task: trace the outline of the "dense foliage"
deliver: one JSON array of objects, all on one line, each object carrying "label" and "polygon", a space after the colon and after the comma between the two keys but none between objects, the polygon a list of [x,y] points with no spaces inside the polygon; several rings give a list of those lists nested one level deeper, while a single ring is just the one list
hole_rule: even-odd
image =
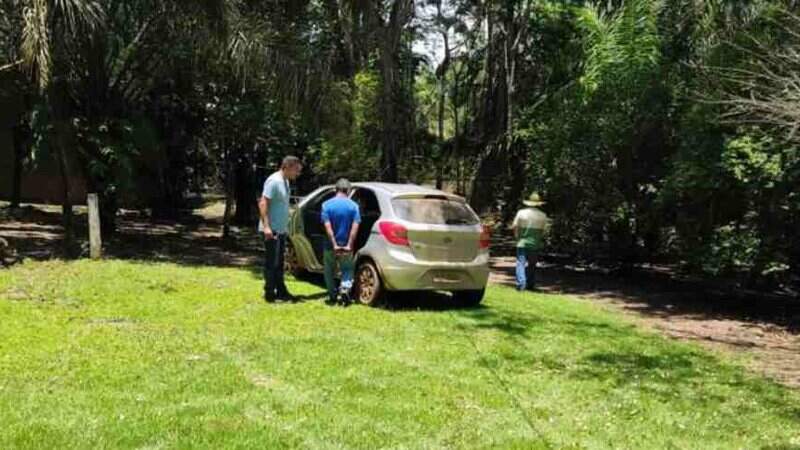
[{"label": "dense foliage", "polygon": [[[63,174],[77,169],[101,196],[109,232],[120,203],[150,208],[154,214],[170,215],[183,205],[188,193],[216,189],[228,194],[227,220],[250,223],[259,181],[285,153],[300,154],[309,165],[299,187],[303,191],[338,177],[431,183],[467,196],[476,209],[509,218],[526,192],[540,190],[554,219],[551,249],[575,256],[631,264],[664,260],[680,263],[690,271],[714,275],[739,274],[747,284],[791,285],[800,266],[800,159],[799,155],[800,93],[796,76],[800,61],[800,25],[794,0],[612,0],[599,2],[540,0],[280,0],[276,1],[222,0],[187,1],[0,0],[0,97],[22,106],[13,122],[17,173],[28,170],[44,157],[56,158]],[[64,202],[67,224],[72,206]]]}]

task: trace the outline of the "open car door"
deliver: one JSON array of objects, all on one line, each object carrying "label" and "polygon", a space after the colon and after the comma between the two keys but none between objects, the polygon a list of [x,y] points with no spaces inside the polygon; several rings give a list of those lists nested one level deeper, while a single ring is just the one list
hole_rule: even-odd
[{"label": "open car door", "polygon": [[325,188],[309,196],[308,200],[302,203],[294,214],[291,226],[292,230],[292,244],[296,253],[304,268],[309,271],[318,272],[323,271],[323,253],[326,236],[324,226],[321,222],[321,214],[322,204],[334,196],[334,188]]}]

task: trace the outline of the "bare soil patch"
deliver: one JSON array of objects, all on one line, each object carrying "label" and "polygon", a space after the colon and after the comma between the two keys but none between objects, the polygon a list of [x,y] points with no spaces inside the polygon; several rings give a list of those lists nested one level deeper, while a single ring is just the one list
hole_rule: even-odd
[{"label": "bare soil patch", "polygon": [[[712,349],[733,352],[745,356],[749,368],[791,387],[800,388],[800,301],[795,298],[746,292],[734,292],[707,284],[681,281],[665,273],[642,271],[631,277],[620,278],[577,267],[571,267],[544,263],[538,272],[538,291],[556,294],[568,294],[625,313],[647,327],[673,338],[700,343]],[[499,257],[494,259],[492,281],[497,284],[514,286],[514,257]]]}]

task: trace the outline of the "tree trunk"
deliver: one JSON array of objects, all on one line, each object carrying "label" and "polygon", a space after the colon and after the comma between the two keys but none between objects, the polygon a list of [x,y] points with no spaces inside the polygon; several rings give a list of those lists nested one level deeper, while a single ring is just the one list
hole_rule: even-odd
[{"label": "tree trunk", "polygon": [[233,206],[234,184],[234,174],[233,165],[231,159],[232,158],[230,150],[225,150],[225,193],[226,193],[224,214],[223,219],[223,231],[222,236],[224,240],[230,237],[230,230],[231,210]]},{"label": "tree trunk", "polygon": [[102,237],[104,241],[116,232],[116,223],[117,214],[119,211],[119,204],[117,194],[114,192],[110,192],[106,189],[99,193],[99,207],[101,222]]},{"label": "tree trunk", "polygon": [[62,199],[62,223],[64,231],[64,251],[66,256],[72,256],[74,245],[73,210],[71,200],[71,187],[69,177],[69,167],[65,150],[60,138],[56,138],[57,156],[61,178],[63,198]]},{"label": "tree trunk", "polygon": [[504,58],[505,62],[506,82],[506,127],[505,132],[506,136],[507,148],[511,150],[514,128],[514,105],[515,83],[515,78],[516,60],[513,47],[511,49],[511,43],[507,42],[505,47]]},{"label": "tree trunk", "polygon": [[441,74],[439,84],[438,115],[438,160],[436,180],[436,188],[441,190],[443,186],[443,179],[446,157],[445,159],[444,142],[444,117],[445,107],[444,75]]},{"label": "tree trunk", "polygon": [[464,160],[461,150],[460,143],[461,135],[459,111],[458,98],[459,100],[461,67],[457,64],[454,73],[454,80],[451,97],[451,104],[453,111],[454,125],[453,148],[453,154],[456,159],[456,190],[458,195],[465,195],[466,189],[462,174]]},{"label": "tree trunk", "polygon": [[323,5],[327,15],[327,19],[333,26],[332,31],[335,37],[335,44],[340,55],[337,59],[337,74],[342,77],[352,82],[356,71],[354,48],[352,37],[352,29],[346,26],[350,24],[345,20],[345,16],[337,0],[324,0]]},{"label": "tree trunk", "polygon": [[399,74],[397,68],[398,64],[395,53],[395,47],[385,43],[380,54],[382,82],[382,163],[382,180],[393,183],[398,182],[399,176],[398,170],[399,132],[400,128],[396,122],[398,118],[396,112],[398,99],[400,95],[397,91]]},{"label": "tree trunk", "polygon": [[510,188],[505,199],[505,210],[503,216],[505,222],[510,222],[520,203],[526,186],[525,159],[524,149],[517,145],[514,138],[514,110],[515,76],[516,63],[513,51],[507,43],[505,54],[506,76],[506,111],[505,150],[508,155],[510,184]]},{"label": "tree trunk", "polygon": [[13,129],[12,134],[14,155],[12,184],[11,207],[14,208],[19,208],[21,201],[21,189],[23,170],[23,165],[26,154],[26,143],[24,137],[25,133],[22,124],[18,124]]},{"label": "tree trunk", "polygon": [[235,200],[236,206],[234,220],[235,224],[244,226],[253,222],[254,206],[254,199],[256,198],[253,187],[253,173],[251,163],[249,158],[242,158],[236,161],[236,168],[234,177],[235,191]]},{"label": "tree trunk", "polygon": [[523,149],[513,141],[508,145],[512,146],[506,150],[509,157],[509,188],[505,200],[505,209],[503,213],[503,218],[504,222],[510,222],[521,204],[525,188],[527,183],[525,158]]},{"label": "tree trunk", "polygon": [[490,123],[493,110],[494,98],[495,70],[494,55],[495,55],[494,24],[494,20],[491,2],[487,2],[484,7],[484,13],[486,17],[486,47],[484,61],[484,72],[486,75],[483,107],[481,127],[481,134],[486,140],[486,135],[490,134],[488,130],[492,127]]},{"label": "tree trunk", "polygon": [[508,2],[506,6],[504,43],[505,101],[505,149],[508,156],[510,184],[505,200],[504,221],[510,221],[521,202],[526,186],[526,159],[525,150],[515,140],[515,116],[516,74],[518,55],[518,48],[525,32],[528,18],[530,3],[519,5],[513,2]]},{"label": "tree trunk", "polygon": [[489,144],[489,150],[478,157],[478,163],[475,173],[475,177],[470,194],[470,203],[475,210],[480,214],[490,210],[493,201],[498,195],[498,189],[506,184],[507,180],[501,177],[507,173],[508,163],[505,152],[495,144]]},{"label": "tree trunk", "polygon": [[[398,128],[395,122],[396,118],[395,110],[396,104],[394,85],[393,80],[395,76],[394,70],[390,61],[384,61],[384,70],[383,107],[382,154],[382,174],[381,179],[386,182],[395,183],[399,181],[398,160],[398,152],[399,148],[398,137]],[[381,58],[385,60],[390,60],[394,57],[386,55]]]},{"label": "tree trunk", "polygon": [[199,196],[202,191],[202,175],[201,152],[201,148],[205,148],[204,143],[198,142],[194,147],[192,159],[192,168],[193,166],[191,184],[193,193]]},{"label": "tree trunk", "polygon": [[[381,71],[382,101],[382,174],[381,179],[388,182],[395,182],[399,181],[398,161],[400,150],[400,141],[401,133],[407,132],[406,119],[399,107],[399,103],[405,99],[399,60],[403,31],[412,18],[414,10],[414,0],[394,0],[391,4],[388,23],[384,21],[381,12],[381,8],[372,8],[370,12],[373,26],[380,31],[380,40],[379,63]],[[403,120],[402,124],[397,122]]]},{"label": "tree trunk", "polygon": [[436,2],[437,12],[437,17],[439,21],[440,31],[444,45],[444,57],[442,62],[436,73],[438,81],[438,135],[439,157],[437,171],[436,188],[441,190],[443,186],[443,180],[447,159],[445,153],[444,120],[445,110],[447,73],[449,68],[450,61],[449,30],[449,26],[445,25],[444,17],[442,13],[442,0]]},{"label": "tree trunk", "polygon": [[73,222],[73,210],[71,199],[70,169],[66,150],[66,138],[71,126],[67,119],[69,115],[67,111],[68,106],[65,97],[66,89],[63,80],[54,80],[49,87],[46,96],[51,111],[53,127],[51,136],[52,144],[55,149],[55,155],[58,162],[63,194],[62,203],[62,221],[64,232],[64,256],[73,257],[75,246],[75,240]]}]

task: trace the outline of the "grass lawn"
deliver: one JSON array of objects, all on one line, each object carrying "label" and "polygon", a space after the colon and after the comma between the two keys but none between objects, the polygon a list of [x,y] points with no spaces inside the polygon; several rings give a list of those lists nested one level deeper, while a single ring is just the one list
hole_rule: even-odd
[{"label": "grass lawn", "polygon": [[[624,319],[569,297],[523,294],[504,288],[490,288],[484,307],[476,309],[417,308],[385,309],[327,307],[320,301],[265,306],[260,300],[261,281],[255,271],[115,261],[28,263],[0,273],[0,448],[520,448],[741,448],[800,449],[800,394],[746,373],[731,359],[638,330]],[[289,285],[297,294],[314,295],[321,289],[308,283],[294,282]]]}]

